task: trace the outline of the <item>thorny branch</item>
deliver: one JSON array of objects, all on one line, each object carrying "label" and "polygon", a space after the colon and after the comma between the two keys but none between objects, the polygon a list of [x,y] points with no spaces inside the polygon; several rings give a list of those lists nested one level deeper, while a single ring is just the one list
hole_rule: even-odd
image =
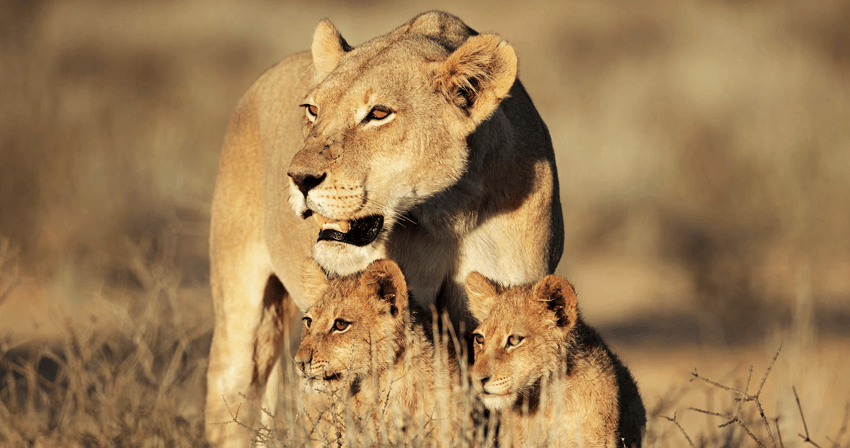
[{"label": "thorny branch", "polygon": [[686,432],[676,419],[676,414],[675,412],[672,418],[665,416],[662,415],[661,417],[673,423],[677,426],[684,436],[692,448],[696,448]]},{"label": "thorny branch", "polygon": [[780,417],[776,417],[774,420],[774,425],[776,429],[777,433],[777,436],[779,440],[780,448],[784,448],[784,444],[783,444],[780,430],[778,422]]},{"label": "thorny branch", "polygon": [[799,437],[803,439],[804,443],[809,443],[818,448],[822,448],[818,444],[811,440],[809,436],[809,433],[806,422],[798,395],[794,386],[792,386],[792,390],[793,390],[798,407],[803,424],[805,433],[805,437],[803,434],[798,434]]},{"label": "thorny branch", "polygon": [[[782,345],[780,345],[765,373],[755,394],[751,396],[748,391],[752,375],[752,365],[750,368],[744,390],[740,391],[707,378],[700,375],[695,367],[693,371],[691,381],[698,379],[719,388],[732,392],[738,396],[734,399],[739,402],[735,413],[731,416],[701,409],[691,407],[690,410],[710,415],[722,417],[728,419],[725,423],[718,426],[721,428],[736,423],[743,429],[748,436],[756,442],[759,447],[766,448],[765,444],[755,436],[740,417],[743,403],[751,401],[755,403],[770,439],[771,445],[775,448],[777,447],[776,441],[771,430],[770,425],[759,399],[765,383],[782,349]],[[782,444],[780,436],[780,446]]]}]

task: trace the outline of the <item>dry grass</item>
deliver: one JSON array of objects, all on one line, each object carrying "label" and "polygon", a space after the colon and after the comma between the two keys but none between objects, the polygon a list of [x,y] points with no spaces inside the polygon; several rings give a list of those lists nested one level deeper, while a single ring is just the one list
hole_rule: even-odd
[{"label": "dry grass", "polygon": [[68,318],[51,320],[63,334],[46,340],[29,340],[23,343],[7,336],[0,343],[0,444],[8,446],[200,446],[203,442],[202,392],[209,342],[206,328],[199,329],[181,315],[185,307],[177,306],[177,301],[192,298],[180,290],[174,267],[137,259],[141,277],[148,282],[143,289],[121,291],[140,306],[131,318],[128,308],[115,308],[114,325],[79,324]]},{"label": "dry grass", "polygon": [[[0,444],[12,446],[202,446],[205,424],[240,425],[239,409],[244,406],[260,406],[255,402],[232,403],[233,420],[228,422],[204,422],[202,412],[203,383],[209,339],[209,327],[192,325],[182,314],[179,302],[194,299],[192,292],[181,288],[170,273],[175,267],[161,261],[137,261],[150,283],[131,300],[143,304],[133,317],[125,311],[115,328],[100,329],[64,323],[65,336],[51,342],[32,342],[10,349],[8,343],[0,345]],[[844,339],[816,341],[812,326],[796,322],[793,332],[778,333],[764,344],[787,341],[783,351],[772,354],[755,345],[732,349],[713,347],[678,349],[640,347],[620,353],[631,366],[641,386],[649,416],[645,446],[679,447],[689,438],[693,447],[772,446],[803,446],[796,433],[805,434],[821,447],[842,447],[850,444],[847,427],[850,410],[850,387],[843,372],[850,368]],[[279,414],[270,416],[275,424],[250,428],[258,446],[292,446],[294,441],[304,440],[313,426],[298,409],[293,365],[284,362],[289,376],[283,386],[287,403]],[[460,403],[474,417],[462,438],[456,438],[451,446],[492,446],[492,430],[468,388],[459,391]],[[796,402],[797,392],[798,388],[809,426],[803,426]],[[413,432],[413,446],[420,445],[424,435]],[[755,394],[750,387],[753,371],[759,384]],[[681,429],[672,426],[665,418],[674,418]],[[343,421],[353,416],[342,414],[333,417]],[[699,415],[708,411],[710,419],[700,420]],[[706,384],[689,382],[711,378]]]},{"label": "dry grass", "polygon": [[[424,9],[441,8],[458,14],[477,30],[499,32],[517,48],[522,79],[550,129],[557,152],[562,201],[566,208],[566,251],[558,272],[577,284],[585,313],[634,370],[652,415],[646,442],[651,446],[684,446],[687,442],[677,426],[661,417],[675,417],[695,446],[758,446],[737,422],[719,429],[722,419],[687,410],[692,407],[738,417],[764,446],[773,446],[760,415],[711,385],[687,383],[691,370],[741,391],[751,363],[758,381],[780,342],[785,345],[759,397],[778,446],[850,446],[847,426],[849,388],[842,379],[850,329],[850,18],[850,2],[571,2],[425,3],[190,0],[179,2],[44,1],[7,2],[0,6],[0,294],[0,444],[14,446],[194,446],[201,444],[203,380],[211,327],[206,248],[209,203],[223,130],[235,103],[257,75],[285,55],[308,47],[313,27],[321,17],[330,17],[353,44],[389,30]],[[791,386],[796,387],[808,426],[804,428]]]}]

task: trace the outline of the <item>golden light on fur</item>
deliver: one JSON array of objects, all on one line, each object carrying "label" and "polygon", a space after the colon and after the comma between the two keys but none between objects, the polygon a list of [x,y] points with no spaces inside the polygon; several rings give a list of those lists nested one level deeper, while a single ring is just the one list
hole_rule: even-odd
[{"label": "golden light on fur", "polygon": [[470,300],[470,308],[481,323],[474,331],[475,362],[471,374],[473,384],[485,406],[494,411],[499,411],[504,431],[500,437],[505,445],[558,446],[594,446],[616,448],[627,446],[640,446],[646,423],[645,411],[636,385],[629,371],[608,348],[597,333],[582,321],[573,288],[566,280],[552,274],[533,284],[500,288],[478,273],[471,273],[467,278],[466,285]]},{"label": "golden light on fur", "polygon": [[306,297],[303,308],[305,309],[316,300],[323,295],[328,286],[328,281],[325,274],[320,267],[313,260],[308,258],[302,264],[300,278],[304,288]]},{"label": "golden light on fur", "polygon": [[[304,327],[301,343],[294,358],[306,394],[302,396],[307,421],[321,421],[312,436],[329,443],[338,437],[395,444],[434,432],[450,439],[459,422],[459,407],[453,403],[454,390],[459,387],[460,378],[456,359],[447,346],[436,349],[430,337],[430,315],[410,304],[406,281],[398,265],[388,260],[376,260],[363,272],[354,276],[326,278],[316,264],[308,260],[303,269],[306,287],[318,286],[322,291],[304,313],[310,324]],[[354,426],[340,426],[339,420],[353,421]],[[390,434],[390,440],[381,439],[382,434]]]},{"label": "golden light on fur", "polygon": [[435,78],[440,91],[455,104],[465,110],[476,124],[489,117],[500,101],[506,98],[516,78],[517,68],[517,59],[513,48],[497,36],[485,34],[471,37],[436,69]]},{"label": "golden light on fur", "polygon": [[465,289],[467,293],[469,309],[475,319],[479,321],[483,321],[489,313],[500,289],[495,283],[477,272],[472,272],[466,277],[465,284]]},{"label": "golden light on fur", "polygon": [[[341,58],[346,52],[352,49],[329,19],[323,19],[317,26],[313,36],[313,40],[311,49],[313,58],[316,75],[316,81],[321,81],[338,65]],[[317,113],[313,112],[313,116]]]},{"label": "golden light on fur", "polygon": [[[210,239],[211,277],[216,320],[207,379],[207,420],[224,421],[229,414],[223,402],[241,403],[240,393],[271,403],[279,403],[275,387],[267,387],[278,375],[283,336],[292,326],[291,306],[306,310],[322,292],[318,275],[351,276],[367,270],[373,261],[386,257],[401,266],[413,297],[425,308],[435,303],[439,293],[455,326],[468,317],[463,280],[473,270],[506,284],[532,281],[555,271],[563,249],[563,225],[554,155],[548,131],[516,74],[517,61],[513,48],[495,34],[480,35],[451,14],[433,11],[418,16],[389,33],[352,48],[329,20],[318,23],[310,51],[292,55],[262,75],[239,102],[225,137],[213,201]],[[213,425],[206,430],[213,445],[241,443],[237,428]],[[299,274],[299,265],[310,255],[315,262],[312,273]],[[268,418],[253,409],[242,414],[249,423]],[[267,296],[263,293],[272,279],[283,286]],[[353,324],[342,337],[357,333]]]}]

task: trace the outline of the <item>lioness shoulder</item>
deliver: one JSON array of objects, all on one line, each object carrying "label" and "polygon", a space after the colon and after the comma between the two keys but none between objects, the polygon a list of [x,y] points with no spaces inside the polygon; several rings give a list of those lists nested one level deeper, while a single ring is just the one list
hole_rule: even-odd
[{"label": "lioness shoulder", "polygon": [[[323,445],[342,443],[366,446],[374,444],[408,444],[412,440],[427,434],[426,440],[451,440],[459,421],[458,407],[454,405],[453,392],[460,382],[457,361],[452,350],[436,349],[432,337],[430,313],[425,313],[411,302],[403,274],[394,261],[376,260],[361,274],[328,278],[315,262],[308,260],[303,265],[302,278],[312,304],[304,313],[302,339],[294,360],[306,393],[304,399],[309,403],[319,402],[320,406],[312,406],[308,421],[325,421],[309,437]],[[343,428],[333,422],[352,421],[355,427]]]},{"label": "lioness shoulder", "polygon": [[504,288],[473,271],[467,278],[465,283],[471,311],[481,324],[473,331],[475,359],[472,374],[473,383],[487,409],[500,411],[506,426],[507,437],[513,445],[544,446],[640,447],[646,420],[644,407],[635,382],[627,368],[607,346],[597,332],[583,322],[572,285],[556,275],[549,275],[536,283]]}]

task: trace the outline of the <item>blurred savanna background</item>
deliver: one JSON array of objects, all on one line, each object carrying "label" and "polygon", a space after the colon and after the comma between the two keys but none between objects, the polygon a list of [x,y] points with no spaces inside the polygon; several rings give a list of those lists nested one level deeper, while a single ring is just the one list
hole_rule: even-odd
[{"label": "blurred savanna background", "polygon": [[[558,273],[574,282],[586,321],[598,328],[634,372],[649,413],[647,446],[689,446],[679,424],[695,446],[759,446],[803,446],[805,430],[820,447],[849,447],[850,355],[850,2],[732,1],[524,1],[450,2],[211,0],[200,1],[8,0],[0,8],[0,446],[196,446],[204,443],[203,421],[204,376],[212,329],[207,250],[209,207],[225,125],[240,96],[262,72],[287,55],[309,48],[314,25],[328,16],[352,45],[391,30],[424,10],[441,9],[458,15],[479,32],[496,32],[513,45],[519,57],[519,75],[549,127],[557,157],[567,242]],[[738,410],[735,393],[692,379],[692,371],[739,390],[756,390],[780,344],[781,351],[758,399],[770,424],[769,434],[752,400]],[[708,415],[688,408],[706,409],[728,417]],[[743,422],[723,426],[735,414]]]}]

